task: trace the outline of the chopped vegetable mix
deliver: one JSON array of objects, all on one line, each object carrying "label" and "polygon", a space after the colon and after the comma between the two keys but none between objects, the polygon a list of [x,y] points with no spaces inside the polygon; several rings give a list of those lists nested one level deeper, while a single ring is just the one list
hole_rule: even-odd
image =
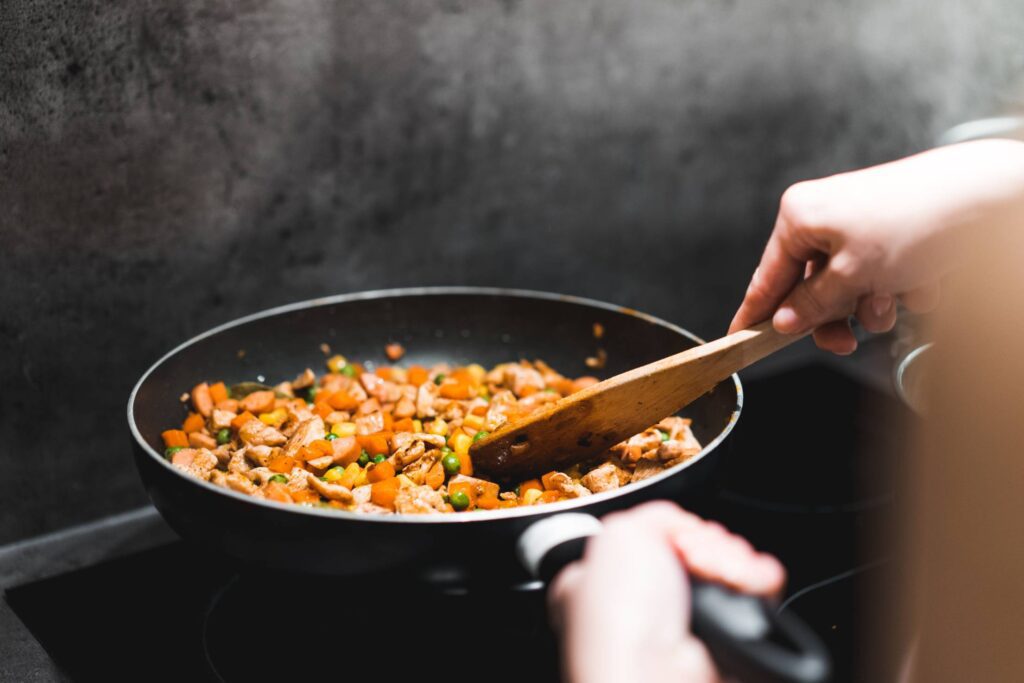
[{"label": "chopped vegetable mix", "polygon": [[[500,364],[488,371],[483,366],[363,366],[336,354],[327,360],[327,371],[319,376],[311,369],[273,387],[251,381],[229,386],[223,382],[197,384],[183,399],[186,410],[180,427],[161,432],[165,454],[173,466],[210,483],[276,502],[378,514],[448,513],[500,509],[555,502],[612,490],[655,475],[696,455],[701,449],[686,418],[670,417],[617,445],[590,462],[528,481],[498,483],[474,476],[470,446],[490,434],[548,404],[598,382],[594,377],[566,378],[541,361]],[[402,360],[406,350],[394,342],[385,349],[390,361]]]}]

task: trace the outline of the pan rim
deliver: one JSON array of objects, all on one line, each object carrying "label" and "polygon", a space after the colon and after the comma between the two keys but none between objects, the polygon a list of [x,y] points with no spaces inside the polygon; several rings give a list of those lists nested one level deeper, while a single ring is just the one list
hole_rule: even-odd
[{"label": "pan rim", "polygon": [[438,295],[510,296],[527,299],[565,302],[632,316],[669,329],[699,344],[705,343],[704,339],[681,327],[658,317],[626,307],[585,297],[534,290],[513,288],[458,286],[431,286],[371,290],[314,298],[261,310],[218,325],[183,342],[163,355],[144,372],[131,391],[127,406],[127,418],[132,436],[138,446],[161,466],[192,484],[239,501],[264,507],[271,511],[339,520],[386,524],[470,524],[546,515],[575,510],[644,489],[681,473],[707,456],[730,434],[738,421],[744,402],[743,386],[737,373],[731,376],[736,392],[736,403],[725,428],[696,455],[686,461],[638,483],[589,496],[524,508],[476,511],[472,514],[453,514],[433,515],[371,514],[276,503],[252,497],[190,476],[174,467],[143,438],[134,420],[134,406],[138,391],[153,372],[167,360],[187,348],[207,338],[250,322],[302,310],[348,302],[399,297]]}]

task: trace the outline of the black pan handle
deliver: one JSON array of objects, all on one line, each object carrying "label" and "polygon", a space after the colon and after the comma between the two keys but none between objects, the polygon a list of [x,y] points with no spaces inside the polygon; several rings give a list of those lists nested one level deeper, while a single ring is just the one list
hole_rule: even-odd
[{"label": "black pan handle", "polygon": [[[829,679],[831,666],[829,654],[821,641],[809,627],[790,613],[779,614],[768,602],[755,597],[737,593],[717,584],[693,580],[691,584],[692,604],[691,629],[702,640],[723,672],[746,683],[823,683]],[[566,513],[546,518],[528,527],[518,539],[517,552],[524,567],[534,576],[548,583],[566,566],[582,556],[587,539],[601,531],[601,523],[593,516],[581,513]]]}]

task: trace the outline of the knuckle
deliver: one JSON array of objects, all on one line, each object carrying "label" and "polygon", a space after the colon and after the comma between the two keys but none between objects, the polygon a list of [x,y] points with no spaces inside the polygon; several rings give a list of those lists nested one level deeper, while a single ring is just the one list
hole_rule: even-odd
[{"label": "knuckle", "polygon": [[779,213],[791,226],[799,228],[812,228],[821,226],[823,222],[824,203],[822,202],[819,181],[801,181],[787,188],[780,199]]}]

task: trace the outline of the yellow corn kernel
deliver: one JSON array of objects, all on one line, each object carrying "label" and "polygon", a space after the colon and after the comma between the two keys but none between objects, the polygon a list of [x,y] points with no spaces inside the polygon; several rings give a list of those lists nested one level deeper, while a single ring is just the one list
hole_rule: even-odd
[{"label": "yellow corn kernel", "polygon": [[438,418],[426,425],[427,433],[444,436],[448,433],[448,426],[445,420]]},{"label": "yellow corn kernel", "polygon": [[463,432],[460,432],[451,438],[450,442],[450,446],[455,453],[462,455],[467,454],[473,439]]},{"label": "yellow corn kernel", "polygon": [[397,477],[399,483],[399,487],[402,488],[414,487],[415,485],[413,481],[405,474],[399,474]]},{"label": "yellow corn kernel", "polygon": [[263,423],[273,427],[277,427],[284,423],[288,418],[288,412],[283,408],[278,408],[270,412],[260,414],[259,418]]},{"label": "yellow corn kernel", "polygon": [[423,426],[422,421],[418,419],[413,419],[413,427],[414,427],[413,431],[417,433],[423,433]]},{"label": "yellow corn kernel", "polygon": [[481,384],[486,376],[486,371],[480,364],[471,364],[465,367],[466,370],[472,378],[475,384]]},{"label": "yellow corn kernel", "polygon": [[332,433],[339,437],[354,436],[356,433],[357,428],[355,422],[340,422],[333,425],[331,429]]},{"label": "yellow corn kernel", "polygon": [[523,505],[532,505],[539,499],[543,492],[538,489],[529,489],[523,496]]},{"label": "yellow corn kernel", "polygon": [[361,472],[363,472],[362,468],[355,462],[348,464],[338,481],[339,484],[348,488],[353,488]]},{"label": "yellow corn kernel", "polygon": [[330,371],[334,373],[340,373],[343,368],[347,365],[347,359],[343,356],[339,355],[335,355],[327,360],[327,366]]},{"label": "yellow corn kernel", "polygon": [[479,415],[470,414],[465,416],[463,422],[464,426],[471,428],[478,431],[483,429],[484,421],[484,417]]},{"label": "yellow corn kernel", "polygon": [[344,469],[340,467],[332,467],[324,474],[324,478],[329,482],[333,483],[337,483],[343,477],[344,473]]},{"label": "yellow corn kernel", "polygon": [[360,468],[356,475],[352,488],[364,485],[369,483],[367,477],[366,471],[364,468]]}]

